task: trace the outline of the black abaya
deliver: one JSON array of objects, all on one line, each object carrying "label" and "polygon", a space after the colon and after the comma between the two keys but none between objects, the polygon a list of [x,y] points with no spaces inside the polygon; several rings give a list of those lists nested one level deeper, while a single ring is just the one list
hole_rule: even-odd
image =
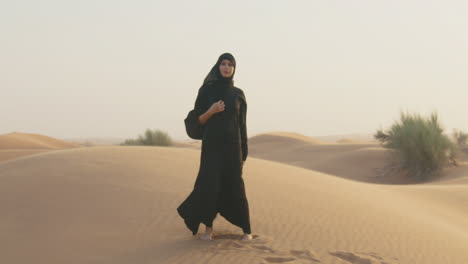
[{"label": "black abaya", "polygon": [[[248,203],[242,173],[243,165],[248,153],[246,121],[247,103],[242,90],[223,81],[223,80],[205,83],[199,90],[192,116],[187,117],[193,119],[191,123],[201,126],[203,133],[199,171],[192,191],[176,210],[183,219],[186,225],[194,235],[198,232],[199,224],[204,223],[210,227],[218,212],[231,223],[242,228],[245,233],[251,233]],[[222,99],[225,103],[225,110],[212,115],[203,126],[198,122],[198,116],[206,112],[211,105]]]}]

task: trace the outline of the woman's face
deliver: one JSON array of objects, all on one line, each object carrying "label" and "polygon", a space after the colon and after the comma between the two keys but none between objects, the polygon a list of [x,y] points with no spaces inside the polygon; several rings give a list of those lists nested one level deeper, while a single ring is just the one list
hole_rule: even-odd
[{"label": "woman's face", "polygon": [[234,71],[234,67],[233,63],[229,60],[225,59],[224,58],[220,64],[219,69],[221,74],[224,78],[228,78],[232,76]]}]

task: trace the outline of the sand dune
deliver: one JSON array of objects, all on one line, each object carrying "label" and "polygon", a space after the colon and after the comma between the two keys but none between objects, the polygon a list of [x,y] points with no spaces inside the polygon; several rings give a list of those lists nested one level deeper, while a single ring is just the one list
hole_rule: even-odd
[{"label": "sand dune", "polygon": [[[64,149],[0,163],[0,231],[0,263],[231,263],[352,263],[463,264],[468,258],[465,248],[468,243],[468,184],[458,182],[441,184],[437,182],[415,185],[385,185],[364,183],[281,163],[249,157],[245,164],[244,175],[250,207],[254,240],[247,242],[240,241],[241,231],[218,215],[214,223],[215,241],[201,241],[191,235],[176,212],[176,207],[192,189],[200,157],[199,150],[187,148],[126,146]],[[350,153],[362,151],[364,156],[377,150],[370,148],[350,149]]]},{"label": "sand dune", "polygon": [[292,132],[270,132],[268,133],[261,133],[249,138],[249,144],[252,143],[257,143],[266,142],[270,143],[274,141],[277,143],[287,144],[296,143],[300,143],[305,142],[313,144],[322,144],[323,142],[312,137],[306,136],[298,133]]},{"label": "sand dune", "polygon": [[356,133],[354,134],[345,134],[335,135],[319,136],[315,136],[313,137],[323,142],[333,143],[346,144],[351,144],[355,143],[364,144],[374,144],[379,143],[374,139],[374,135],[369,133],[370,134],[365,134],[361,133],[361,134]]},{"label": "sand dune", "polygon": [[[267,134],[253,137],[249,140],[249,155],[252,157],[279,162],[329,174],[353,180],[371,183],[388,184],[413,184],[421,182],[415,179],[409,179],[402,174],[396,175],[383,175],[383,169],[388,163],[388,156],[390,151],[375,143],[360,144],[356,142],[352,143],[348,142],[344,144],[320,143],[301,140],[294,136],[285,134],[272,136]],[[461,153],[459,166],[446,169],[439,177],[432,179],[442,182],[465,182],[463,175],[468,175],[468,155]]]},{"label": "sand dune", "polygon": [[17,158],[22,157],[53,150],[71,148],[80,147],[80,145],[75,143],[69,142],[64,141],[43,135],[28,133],[19,133],[15,132],[11,133],[0,135],[0,162]]},{"label": "sand dune", "polygon": [[348,138],[344,138],[337,140],[336,143],[343,144],[363,144],[368,143],[370,142],[365,142],[360,140]]},{"label": "sand dune", "polygon": [[8,160],[10,160],[18,158],[25,156],[33,155],[39,153],[50,151],[49,149],[0,149],[0,162]]},{"label": "sand dune", "polygon": [[286,134],[273,136],[268,134],[253,137],[249,139],[249,154],[253,157],[280,162],[326,173],[350,179],[368,182],[379,183],[408,183],[408,179],[394,178],[390,179],[377,177],[379,174],[377,169],[385,167],[386,161],[386,151],[377,144],[329,144],[317,141],[306,141],[294,136],[290,136]]},{"label": "sand dune", "polygon": [[44,135],[28,133],[19,133],[16,132],[0,135],[0,149],[57,149],[68,148],[79,147],[80,145],[73,143],[60,140],[50,137]]},{"label": "sand dune", "polygon": [[466,162],[461,162],[456,166],[452,166],[448,168],[444,169],[444,170],[441,176],[430,183],[429,184],[435,183],[440,184],[468,184],[468,162],[464,161]]},{"label": "sand dune", "polygon": [[175,141],[173,146],[176,147],[183,147],[195,149],[200,149],[202,141],[200,140],[192,140],[190,141]]},{"label": "sand dune", "polygon": [[127,138],[111,137],[75,137],[73,138],[67,138],[63,139],[63,140],[85,146],[95,146],[114,145],[119,145],[124,142]]}]

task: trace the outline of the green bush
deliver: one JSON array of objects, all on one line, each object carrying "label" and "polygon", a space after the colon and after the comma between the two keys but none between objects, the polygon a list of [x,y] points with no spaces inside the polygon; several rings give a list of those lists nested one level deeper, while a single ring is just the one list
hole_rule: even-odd
[{"label": "green bush", "polygon": [[379,130],[373,137],[381,142],[384,147],[392,149],[394,154],[393,167],[406,172],[408,177],[415,177],[418,179],[426,179],[433,175],[438,173],[446,166],[452,163],[456,165],[455,158],[455,145],[450,140],[448,136],[443,133],[443,129],[439,123],[438,117],[435,112],[431,114],[430,118],[425,118],[418,114],[412,114],[401,112],[399,121],[395,122],[388,131]]},{"label": "green bush", "polygon": [[456,144],[459,150],[464,152],[467,153],[468,153],[468,143],[467,145],[468,139],[468,133],[458,130],[455,129],[453,133],[453,136]]},{"label": "green bush", "polygon": [[141,145],[162,146],[168,146],[173,145],[173,141],[169,135],[167,133],[160,130],[155,130],[147,129],[144,134],[145,135],[139,135],[137,139],[127,139],[120,145]]},{"label": "green bush", "polygon": [[453,137],[455,141],[455,142],[460,150],[464,150],[468,148],[467,142],[468,140],[468,134],[460,130],[454,129],[453,132]]}]

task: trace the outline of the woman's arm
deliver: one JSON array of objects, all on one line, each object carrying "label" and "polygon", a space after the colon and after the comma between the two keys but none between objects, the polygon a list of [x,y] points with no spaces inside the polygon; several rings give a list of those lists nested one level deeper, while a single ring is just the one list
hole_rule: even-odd
[{"label": "woman's arm", "polygon": [[197,117],[198,121],[200,125],[204,125],[208,119],[212,116],[212,113],[211,108],[207,110],[205,110],[207,106],[208,103],[206,93],[206,89],[205,87],[201,87],[198,92],[198,94],[195,103],[194,108],[198,114]]},{"label": "woman's arm", "polygon": [[[240,118],[240,132],[241,140],[242,156],[242,160],[245,161],[248,155],[248,139],[246,122],[247,110],[247,106],[246,102],[242,102],[240,108]],[[244,97],[245,100],[245,95],[242,93]]]},{"label": "woman's arm", "polygon": [[198,91],[197,97],[195,102],[194,109],[189,112],[187,116],[184,120],[186,132],[189,137],[195,139],[203,139],[205,124],[209,118],[216,113],[224,110],[224,104],[221,100],[212,104],[211,107],[208,107],[209,101],[207,94],[206,87],[202,86]]},{"label": "woman's arm", "polygon": [[221,100],[212,104],[209,108],[210,109],[205,110],[207,106],[208,103],[206,93],[206,89],[205,87],[201,87],[198,92],[198,94],[195,102],[194,109],[196,109],[198,113],[203,113],[198,116],[198,120],[199,124],[204,125],[207,121],[210,118],[215,114],[224,110],[224,102]]},{"label": "woman's arm", "polygon": [[210,109],[208,110],[204,113],[198,117],[199,123],[202,125],[204,125],[207,121],[213,114],[210,107]]},{"label": "woman's arm", "polygon": [[224,111],[225,104],[224,103],[222,100],[218,100],[220,101],[213,103],[209,109],[204,113],[198,117],[200,124],[204,125],[208,119],[212,117],[215,114],[219,112]]}]

